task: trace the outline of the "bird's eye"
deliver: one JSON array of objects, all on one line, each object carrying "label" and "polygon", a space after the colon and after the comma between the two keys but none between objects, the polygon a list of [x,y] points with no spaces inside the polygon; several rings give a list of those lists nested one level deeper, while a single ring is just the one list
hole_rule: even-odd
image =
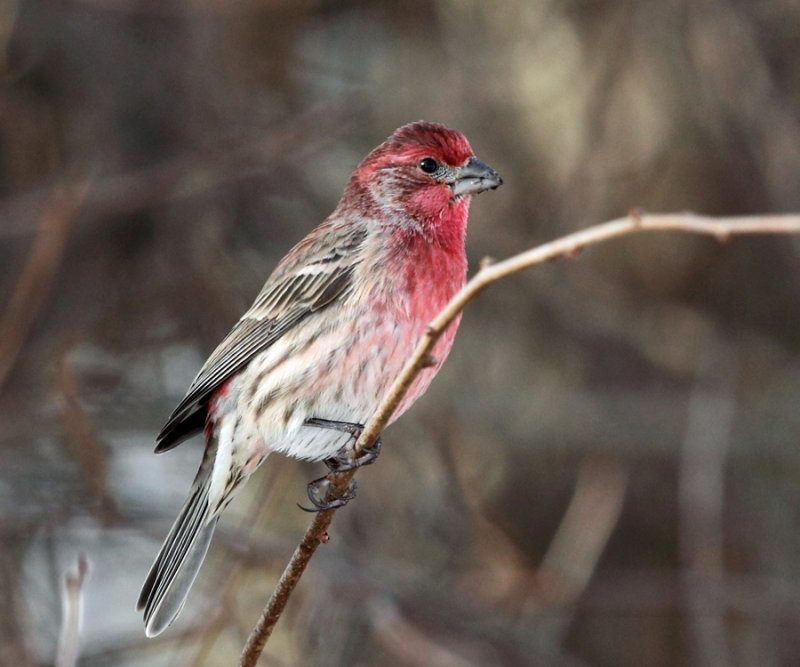
[{"label": "bird's eye", "polygon": [[420,169],[424,172],[428,174],[432,174],[438,170],[439,166],[438,162],[434,159],[430,157],[426,157],[421,160],[418,165]]}]

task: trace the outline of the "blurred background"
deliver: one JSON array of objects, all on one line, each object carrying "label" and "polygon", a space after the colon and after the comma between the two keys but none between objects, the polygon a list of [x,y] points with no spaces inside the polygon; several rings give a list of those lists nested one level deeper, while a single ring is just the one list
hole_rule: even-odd
[{"label": "blurred background", "polygon": [[[52,664],[63,623],[62,600],[83,600],[80,665],[231,665],[310,518],[296,507],[322,467],[271,457],[227,512],[184,612],[166,634],[147,641],[135,605],[140,585],[189,488],[202,452],[199,438],[156,458],[153,439],[209,352],[250,303],[279,258],[333,209],[355,164],[398,126],[422,118],[459,128],[507,184],[474,200],[467,245],[473,271],[483,256],[504,257],[636,208],[722,215],[800,211],[800,4],[791,0],[664,2],[220,0],[1,0],[0,19],[0,664]],[[518,275],[484,292],[467,310],[450,359],[424,399],[386,433],[380,462],[359,474],[359,498],[335,516],[328,543],[318,551],[265,651],[274,665],[795,665],[800,658],[800,238],[763,236],[717,241],[675,233],[620,239]]]}]

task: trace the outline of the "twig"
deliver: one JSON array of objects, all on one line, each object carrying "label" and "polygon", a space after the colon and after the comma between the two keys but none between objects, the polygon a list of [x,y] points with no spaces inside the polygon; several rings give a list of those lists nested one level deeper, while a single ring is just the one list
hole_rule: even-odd
[{"label": "twig", "polygon": [[[512,274],[553,259],[575,257],[585,248],[614,238],[647,231],[678,231],[712,236],[723,243],[734,235],[800,233],[800,215],[794,214],[714,218],[688,213],[664,214],[646,214],[633,210],[628,216],[588,228],[534,248],[497,263],[483,262],[478,272],[451,300],[435,319],[430,322],[423,337],[376,412],[366,424],[354,448],[356,454],[374,444],[416,377],[422,369],[437,340],[467,303],[488,286]],[[327,530],[332,520],[335,508],[317,514],[294,553],[246,643],[238,667],[251,667],[255,665],[290,596],[317,547],[328,540]],[[331,474],[328,497],[332,499],[345,490],[356,471]]]},{"label": "twig", "polygon": [[[261,615],[249,636],[239,661],[239,667],[251,667],[255,665],[264,647],[283,611],[292,593],[317,547],[322,542],[327,542],[327,529],[331,522],[335,508],[317,513],[291,558]],[[347,487],[333,479],[330,493],[340,493]],[[341,474],[340,478],[351,479],[353,472]]]}]

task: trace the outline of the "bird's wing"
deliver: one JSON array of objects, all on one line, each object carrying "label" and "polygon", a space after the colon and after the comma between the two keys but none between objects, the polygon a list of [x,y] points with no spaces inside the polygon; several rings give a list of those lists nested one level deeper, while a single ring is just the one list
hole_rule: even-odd
[{"label": "bird's wing", "polygon": [[343,295],[350,286],[360,247],[366,236],[366,231],[352,231],[344,233],[339,229],[333,236],[325,235],[331,244],[318,237],[311,241],[307,238],[295,247],[272,274],[254,303],[210,356],[190,386],[186,395],[176,408],[157,437],[156,452],[164,452],[204,427],[208,401],[215,390],[234,374],[246,366],[254,357],[268,348],[307,316],[327,306]]}]

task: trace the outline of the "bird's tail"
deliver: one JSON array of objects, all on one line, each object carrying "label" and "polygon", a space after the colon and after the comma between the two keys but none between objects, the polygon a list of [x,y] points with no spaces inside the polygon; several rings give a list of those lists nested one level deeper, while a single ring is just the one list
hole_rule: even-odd
[{"label": "bird's tail", "polygon": [[191,493],[169,533],[144,583],[137,605],[137,610],[144,610],[145,631],[148,637],[153,637],[164,631],[179,613],[205,557],[218,520],[218,513],[210,511],[209,494],[211,470],[203,465],[193,485]]}]

